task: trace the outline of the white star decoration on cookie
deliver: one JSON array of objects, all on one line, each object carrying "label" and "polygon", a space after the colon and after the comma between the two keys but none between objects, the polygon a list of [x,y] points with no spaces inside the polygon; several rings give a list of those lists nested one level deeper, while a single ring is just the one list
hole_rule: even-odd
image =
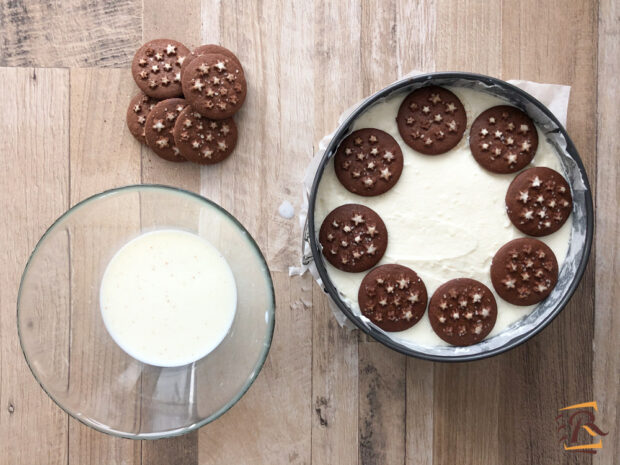
[{"label": "white star decoration on cookie", "polygon": [[380,171],[380,177],[386,180],[389,180],[391,173],[388,168],[384,168],[384,169]]},{"label": "white star decoration on cookie", "polygon": [[165,127],[163,123],[163,120],[159,119],[161,120],[155,120],[155,124],[151,127],[154,129],[158,132],[159,132],[163,129],[165,129]]}]

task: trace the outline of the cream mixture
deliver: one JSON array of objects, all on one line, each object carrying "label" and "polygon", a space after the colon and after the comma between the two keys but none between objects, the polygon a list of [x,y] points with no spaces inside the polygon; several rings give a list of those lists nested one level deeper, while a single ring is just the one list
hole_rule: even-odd
[{"label": "cream mixture", "polygon": [[100,289],[100,305],[104,323],[111,337],[125,352],[142,362],[157,366],[181,366],[200,359],[215,349],[224,338],[231,327],[236,312],[237,294],[234,276],[226,260],[216,248],[204,239],[194,234],[179,230],[160,230],[140,235],[123,246],[113,257],[105,270]]},{"label": "cream mixture", "polygon": [[[404,167],[398,183],[387,193],[373,197],[365,197],[352,194],[341,185],[334,172],[333,157],[326,167],[318,191],[315,208],[315,221],[317,228],[332,209],[347,203],[358,203],[370,207],[380,215],[388,228],[388,248],[378,265],[395,263],[407,266],[416,271],[425,283],[430,298],[439,285],[454,278],[467,277],[482,282],[493,291],[498,305],[498,317],[494,328],[488,337],[492,337],[531,312],[536,306],[521,307],[513,305],[499,298],[491,283],[489,270],[492,259],[499,248],[511,240],[524,235],[513,226],[506,213],[505,197],[508,186],[516,174],[495,174],[485,170],[476,162],[469,148],[468,137],[470,124],[487,108],[507,103],[496,97],[474,90],[456,87],[446,87],[458,96],[466,109],[468,126],[462,139],[456,147],[441,155],[431,156],[422,154],[409,147],[400,136],[396,122],[396,116],[400,105],[406,94],[397,95],[375,105],[356,120],[353,130],[369,127],[381,129],[394,137],[401,147],[404,157]],[[371,325],[370,321],[361,314],[357,299],[359,286],[366,273],[349,273],[340,271],[325,261],[329,276],[343,299],[359,317]],[[394,338],[429,347],[448,344],[434,334],[426,312],[424,317],[410,329],[396,333],[386,333]],[[538,128],[539,146],[530,166],[546,166],[564,174],[557,153]],[[540,238],[554,251],[561,269],[568,250],[571,231],[571,219],[556,233]]]}]

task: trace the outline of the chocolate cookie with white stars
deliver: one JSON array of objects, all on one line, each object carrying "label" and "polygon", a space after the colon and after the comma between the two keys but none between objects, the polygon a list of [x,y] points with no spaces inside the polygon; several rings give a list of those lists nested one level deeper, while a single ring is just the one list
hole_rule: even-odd
[{"label": "chocolate cookie with white stars", "polygon": [[525,170],[514,178],[509,187],[505,198],[507,213],[512,223],[521,231],[526,234],[537,237],[549,235],[561,228],[571,214],[573,202],[570,187],[565,178],[555,170],[545,167],[536,167]]},{"label": "chocolate cookie with white stars", "polygon": [[545,299],[551,292],[557,283],[558,277],[558,264],[554,253],[545,243],[533,238],[519,238],[509,242],[499,249],[493,258],[490,271],[493,286],[500,297],[510,303],[521,306],[533,305]]},{"label": "chocolate cookie with white stars", "polygon": [[505,105],[500,105],[489,109],[480,114],[471,126],[469,141],[472,154],[478,163],[487,170],[496,173],[503,174],[517,172],[529,164],[536,154],[538,143],[538,136],[536,128],[532,120],[523,112],[517,108]]},{"label": "chocolate cookie with white stars", "polygon": [[191,51],[181,43],[170,39],[155,39],[144,44],[136,53],[132,62],[132,75],[137,85],[145,94],[157,99],[165,99],[182,96],[181,75],[181,66]]},{"label": "chocolate cookie with white stars", "polygon": [[194,109],[209,119],[225,119],[230,117],[239,110],[245,101],[247,86],[243,71],[239,63],[227,56],[219,54],[209,54],[196,57],[182,74],[182,85],[183,93]]},{"label": "chocolate cookie with white stars", "polygon": [[367,274],[361,283],[358,294],[358,301],[362,314],[368,318],[375,324],[384,330],[392,332],[405,330],[416,324],[422,317],[426,309],[428,298],[426,288],[423,282],[416,272],[405,266],[394,264],[387,264],[376,267]]},{"label": "chocolate cookie with white stars", "polygon": [[334,166],[336,174],[342,185],[351,192],[363,196],[375,196],[385,193],[396,184],[402,172],[404,160],[401,148],[395,139],[387,133],[381,130],[373,128],[366,128],[355,131],[345,138],[339,146],[334,159]]},{"label": "chocolate cookie with white stars", "polygon": [[150,112],[159,101],[140,92],[140,93],[133,97],[127,110],[126,117],[127,126],[133,136],[141,143],[146,144],[145,133],[146,120]]},{"label": "chocolate cookie with white stars", "polygon": [[145,134],[146,141],[148,145],[157,155],[166,160],[174,162],[182,162],[187,161],[181,154],[174,140],[173,130],[178,117],[188,104],[186,100],[178,98],[164,100],[158,103],[151,111],[148,116],[146,121]]},{"label": "chocolate cookie with white stars", "polygon": [[187,106],[178,117],[173,132],[176,145],[184,157],[189,161],[207,165],[221,162],[231,154],[237,144],[237,126],[232,118],[220,120],[211,120],[201,115],[192,106]]},{"label": "chocolate cookie with white stars", "polygon": [[463,105],[457,96],[449,90],[435,86],[427,86],[416,90],[409,94],[401,104],[396,119],[399,132],[405,143],[415,150],[427,155],[436,155],[444,153],[456,146],[461,140],[467,124],[467,116]]},{"label": "chocolate cookie with white stars", "polygon": [[497,317],[497,303],[490,289],[479,281],[467,278],[457,278],[449,281],[440,286],[434,293],[430,301],[428,314],[432,328],[441,339],[455,346],[466,346],[475,344],[483,340],[494,327]]},{"label": "chocolate cookie with white stars", "polygon": [[319,241],[322,247],[323,254],[327,261],[340,270],[351,272],[360,272],[368,270],[377,264],[385,253],[388,242],[388,231],[383,221],[375,211],[365,206],[357,204],[348,204],[338,207],[329,213],[323,221],[319,233]]}]

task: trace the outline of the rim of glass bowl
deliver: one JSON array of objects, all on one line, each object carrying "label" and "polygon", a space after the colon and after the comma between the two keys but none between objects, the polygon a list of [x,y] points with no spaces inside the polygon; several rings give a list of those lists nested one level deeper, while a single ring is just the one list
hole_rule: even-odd
[{"label": "rim of glass bowl", "polygon": [[[263,367],[271,346],[275,325],[275,293],[269,268],[260,248],[252,236],[242,224],[228,211],[216,203],[196,193],[176,187],[158,184],[136,184],[110,189],[91,196],[77,203],[62,214],[48,227],[35,246],[28,259],[20,280],[17,301],[17,328],[20,346],[26,362],[33,376],[42,389],[63,411],[82,423],[100,432],[117,437],[132,439],[143,439],[152,440],[177,436],[188,433],[216,420],[236,404],[245,394],[257,378]],[[140,433],[134,434],[116,430],[98,422],[82,417],[66,408],[50,393],[39,379],[29,359],[23,344],[20,323],[20,304],[23,284],[33,258],[49,234],[70,215],[75,211],[99,199],[127,191],[144,191],[146,190],[158,190],[185,195],[219,210],[245,234],[265,269],[271,295],[271,302],[267,311],[270,317],[262,351],[257,362],[249,377],[235,397],[221,408],[202,420],[186,427],[154,433]]]},{"label": "rim of glass bowl", "polygon": [[[339,308],[355,326],[384,345],[402,354],[426,360],[444,362],[464,362],[488,358],[505,352],[527,341],[546,328],[565,307],[575,292],[583,276],[589,257],[593,238],[594,218],[591,187],[583,163],[574,144],[563,126],[545,105],[523,90],[498,78],[469,72],[432,72],[404,78],[382,89],[366,98],[339,124],[327,146],[317,169],[309,195],[308,216],[308,237],[313,258],[325,290]],[[354,121],[375,103],[395,92],[406,89],[412,85],[452,79],[463,79],[501,87],[508,97],[515,96],[531,103],[544,113],[556,126],[565,139],[567,146],[566,150],[572,157],[581,173],[585,186],[586,234],[584,251],[573,278],[565,293],[558,302],[556,306],[538,326],[512,339],[500,347],[476,354],[468,355],[435,355],[408,348],[400,344],[376,329],[365,325],[360,320],[341,299],[335,286],[328,275],[317,240],[314,216],[316,199],[320,182],[327,164],[341,141],[348,133]]]}]

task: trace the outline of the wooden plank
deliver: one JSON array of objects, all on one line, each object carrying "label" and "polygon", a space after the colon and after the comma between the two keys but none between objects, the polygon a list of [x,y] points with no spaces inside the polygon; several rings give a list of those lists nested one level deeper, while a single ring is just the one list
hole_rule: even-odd
[{"label": "wooden plank", "polygon": [[[249,88],[245,106],[235,117],[239,130],[239,141],[235,152],[223,163],[203,169],[202,193],[219,202],[236,216],[249,230],[258,242],[267,258],[273,276],[277,302],[275,335],[267,362],[255,384],[238,404],[221,419],[201,430],[199,442],[201,463],[310,463],[312,322],[310,277],[289,279],[287,269],[297,258],[300,246],[290,238],[301,236],[295,220],[277,217],[278,206],[285,199],[298,204],[298,191],[291,187],[300,182],[304,166],[310,158],[313,134],[299,124],[299,119],[312,113],[312,69],[300,72],[312,46],[311,35],[312,24],[306,7],[267,1],[260,5],[221,4],[221,15],[212,14],[203,24],[205,41],[220,43],[237,53],[244,67]],[[258,51],[243,46],[248,43],[265,43],[270,45]],[[232,435],[245,437],[247,441],[229,441]],[[222,28],[219,37],[215,33],[216,26]],[[288,115],[286,119],[279,118],[283,113]],[[282,16],[289,19],[280,24]]]},{"label": "wooden plank", "polygon": [[412,2],[402,0],[397,2],[396,9],[396,46],[398,73],[399,77],[415,69],[426,72],[435,71],[436,51],[435,43],[436,39],[436,16],[437,6],[435,0],[423,0]]},{"label": "wooden plank", "polygon": [[[312,395],[314,413],[312,423],[312,464],[354,464],[359,462],[358,413],[359,403],[357,334],[339,327],[327,303],[326,297],[315,283],[313,289],[313,350]],[[361,73],[355,71],[361,69],[360,45],[361,2],[316,2],[314,6],[315,50],[314,60],[315,80],[314,134],[315,143],[336,127],[338,115],[363,97]]]},{"label": "wooden plank", "polygon": [[197,430],[185,435],[177,437],[162,439],[154,441],[143,441],[142,448],[142,458],[140,463],[144,465],[164,464],[185,465],[193,465],[198,464],[198,446],[197,448],[198,434]]},{"label": "wooden plank", "polygon": [[[433,463],[457,463],[462,464],[501,463],[499,456],[498,430],[499,402],[498,364],[495,359],[467,364],[451,364],[439,363],[434,365],[433,450]],[[499,76],[501,68],[501,5],[496,2],[480,2],[473,0],[461,0],[454,2],[442,1],[437,3],[435,48],[436,52],[435,62],[437,70],[464,70]]]},{"label": "wooden plank", "polygon": [[620,219],[618,213],[620,202],[620,144],[616,135],[620,122],[619,100],[620,86],[617,77],[620,73],[620,24],[617,19],[620,14],[620,6],[617,1],[603,0],[599,3],[598,26],[598,69],[597,169],[596,262],[595,320],[593,350],[593,400],[598,402],[600,412],[597,423],[608,436],[603,437],[603,448],[592,458],[595,465],[611,464],[620,457],[620,387],[618,381],[620,377],[620,354],[617,348],[617,336],[620,332],[620,317],[618,313],[620,297],[620,286],[618,280],[620,273]]},{"label": "wooden plank", "polygon": [[277,305],[277,322],[271,349],[265,365],[254,384],[239,402],[221,418],[200,430],[199,450],[201,464],[239,463],[250,465],[289,463],[294,464],[310,464],[310,388],[311,384],[310,357],[312,348],[310,319],[312,312],[309,302],[311,298],[310,277],[298,278],[291,281],[286,273],[276,271],[273,275],[275,288],[279,290]]},{"label": "wooden plank", "polygon": [[406,371],[406,461],[406,465],[433,465],[433,432],[434,419],[433,414],[434,386],[434,363],[408,357]]},{"label": "wooden plank", "polygon": [[404,463],[405,459],[406,421],[406,357],[388,348],[377,342],[360,342],[358,350],[359,360],[359,464],[374,465]]},{"label": "wooden plank", "polygon": [[[140,183],[140,151],[126,128],[123,116],[134,86],[125,69],[106,70],[98,69],[71,70],[71,148],[70,152],[71,200],[72,204],[90,195],[112,187]],[[71,419],[69,431],[69,463],[140,463],[140,442],[114,438],[97,432]],[[88,350],[94,327],[86,316],[76,312],[72,321],[72,366],[90,367],[96,362],[91,358],[93,352]],[[105,376],[104,372],[94,372],[92,379],[72,378],[72,383],[78,383],[85,393],[89,392],[86,383],[91,383],[93,390],[98,384],[98,376]],[[74,307],[88,300],[87,290],[74,287]],[[89,262],[76,257],[72,267],[83,273],[89,273]],[[99,354],[105,359],[108,367],[120,362],[111,353]],[[124,224],[135,220],[135,216],[123,215],[118,218]],[[85,238],[78,233],[73,239],[76,249]],[[110,229],[110,235],[114,238],[118,231]],[[139,231],[139,221],[134,227]],[[132,418],[127,411],[128,421]]]},{"label": "wooden plank", "polygon": [[436,7],[436,25],[435,62],[438,71],[452,71],[459,70],[493,75],[498,76],[501,69],[502,58],[501,51],[502,7],[500,2],[481,2],[477,0],[437,0]]},{"label": "wooden plank", "polygon": [[6,221],[0,239],[0,260],[4,267],[0,279],[0,436],[3,445],[0,463],[28,465],[34,463],[64,464],[67,460],[67,416],[51,400],[39,386],[24,362],[17,336],[15,310],[19,280],[26,261],[35,244],[48,226],[67,208],[69,201],[68,171],[66,157],[69,147],[69,75],[67,70],[53,69],[16,69],[0,68],[0,80],[4,83],[0,92],[7,117],[0,120],[0,152],[5,155],[2,173],[0,177],[0,201]]},{"label": "wooden plank", "polygon": [[[528,343],[500,357],[500,426],[501,462],[518,464],[526,462],[541,463],[590,463],[591,457],[587,454],[567,454],[562,449],[550,420],[556,416],[558,409],[568,405],[592,400],[592,352],[594,297],[594,276],[595,260],[593,254],[580,286],[569,304],[552,324],[544,332]],[[592,85],[596,78],[596,34],[597,10],[595,1],[562,2],[558,1],[542,3],[531,0],[503,9],[502,46],[502,74],[506,77],[572,85],[567,128],[581,155],[593,188],[595,179],[596,131],[596,87]]]},{"label": "wooden plank", "polygon": [[[142,17],[143,25],[142,42],[156,38],[165,37],[177,40],[185,44],[188,48],[192,49],[201,43],[201,6],[199,0],[166,1],[162,0],[150,0],[144,4]],[[200,192],[200,166],[188,163],[173,163],[165,161],[156,155],[146,146],[142,146],[142,182],[148,184],[162,184],[175,186],[195,192]],[[195,431],[181,437],[152,441],[142,441],[142,465],[153,465],[174,463],[180,465],[194,465],[198,463],[198,432]],[[150,214],[143,211],[143,215]]]},{"label": "wooden plank", "polygon": [[122,0],[111,2],[100,0],[85,2],[72,0],[63,2],[41,1],[36,2],[8,1],[0,2],[0,41],[2,48],[0,55],[0,66],[75,67],[101,66],[112,67],[129,65],[139,44],[141,32],[141,2],[137,0]]},{"label": "wooden plank", "polygon": [[[272,5],[265,5],[263,14],[270,15],[268,20],[264,22],[264,31],[273,29],[274,37],[264,37],[263,42],[271,44],[265,52],[265,61],[268,65],[262,80],[270,82],[274,76],[276,84],[261,85],[260,89],[269,105],[266,110],[269,126],[264,130],[275,137],[264,153],[266,159],[265,174],[267,181],[267,211],[265,216],[267,220],[268,243],[265,251],[271,270],[288,272],[288,267],[299,263],[301,229],[296,215],[290,219],[282,217],[276,212],[283,201],[291,202],[297,214],[301,205],[301,186],[306,167],[313,156],[314,134],[310,128],[314,114],[314,71],[309,60],[315,52],[313,20],[314,14],[311,3],[279,2],[274,0]],[[277,116],[277,120],[270,121],[270,116]]]},{"label": "wooden plank", "polygon": [[497,460],[499,447],[497,430],[499,397],[498,358],[493,358],[481,361],[467,363],[435,365],[434,389],[434,452],[433,463],[485,464],[506,463]]}]

